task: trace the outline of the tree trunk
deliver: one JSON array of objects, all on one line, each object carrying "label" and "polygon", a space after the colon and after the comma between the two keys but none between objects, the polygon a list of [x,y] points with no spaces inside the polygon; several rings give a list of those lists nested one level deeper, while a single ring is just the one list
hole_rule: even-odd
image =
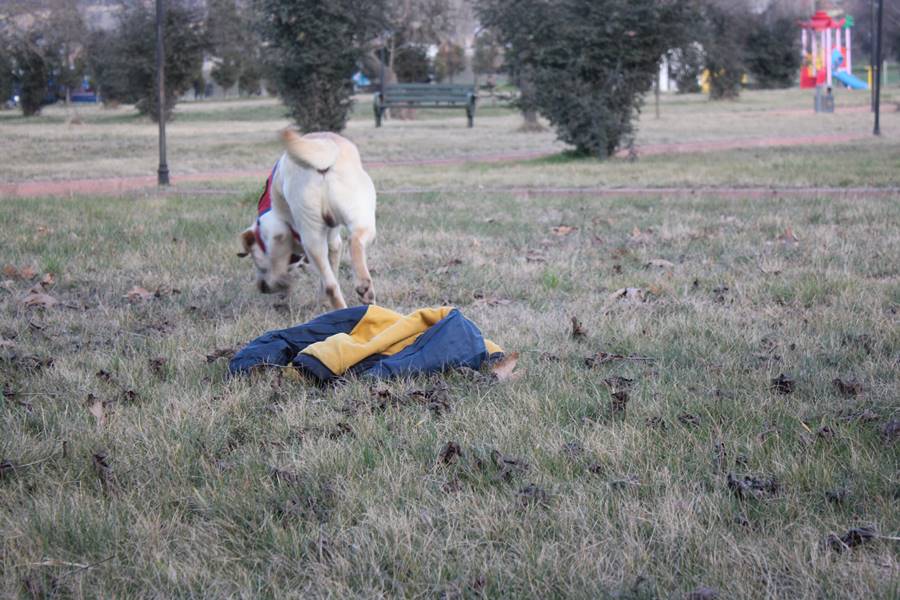
[{"label": "tree trunk", "polygon": [[534,92],[534,86],[529,76],[521,72],[517,78],[523,104],[526,108],[522,109],[523,122],[518,131],[527,132],[539,132],[545,129],[538,121],[538,114],[531,106],[531,98]]}]

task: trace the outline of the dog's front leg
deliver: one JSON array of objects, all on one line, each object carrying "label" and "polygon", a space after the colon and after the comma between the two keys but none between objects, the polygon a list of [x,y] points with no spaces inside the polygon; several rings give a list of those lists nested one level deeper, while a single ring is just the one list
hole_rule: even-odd
[{"label": "dog's front leg", "polygon": [[375,231],[373,226],[372,228],[359,228],[352,231],[350,238],[350,252],[355,278],[355,290],[363,304],[376,304],[374,285],[367,264],[366,248],[375,237]]},{"label": "dog's front leg", "polygon": [[302,239],[305,251],[311,263],[320,276],[320,300],[323,295],[334,309],[346,308],[347,305],[342,294],[335,274],[329,260],[329,248],[327,235],[311,235],[303,234]]}]

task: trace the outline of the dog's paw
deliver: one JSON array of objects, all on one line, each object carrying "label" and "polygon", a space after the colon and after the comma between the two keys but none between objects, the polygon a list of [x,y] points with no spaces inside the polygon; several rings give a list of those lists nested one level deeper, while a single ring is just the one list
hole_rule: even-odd
[{"label": "dog's paw", "polygon": [[360,300],[363,304],[370,305],[375,303],[375,295],[374,288],[371,282],[367,282],[356,287],[355,290]]}]

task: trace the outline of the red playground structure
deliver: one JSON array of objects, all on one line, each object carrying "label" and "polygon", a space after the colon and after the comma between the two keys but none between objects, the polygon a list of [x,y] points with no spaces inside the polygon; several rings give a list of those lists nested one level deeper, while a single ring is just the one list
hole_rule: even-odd
[{"label": "red playground structure", "polygon": [[834,19],[826,11],[818,11],[807,21],[800,22],[801,32],[801,48],[803,55],[800,78],[800,87],[806,89],[815,88],[819,86],[832,87],[833,79],[837,79],[847,87],[853,89],[867,89],[868,85],[852,75],[851,32],[854,23],[852,15]]}]

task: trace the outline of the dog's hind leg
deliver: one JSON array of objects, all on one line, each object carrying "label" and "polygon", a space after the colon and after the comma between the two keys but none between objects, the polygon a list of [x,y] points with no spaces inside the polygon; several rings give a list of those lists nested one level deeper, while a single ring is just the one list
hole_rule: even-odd
[{"label": "dog's hind leg", "polygon": [[342,240],[340,232],[340,228],[336,227],[329,230],[328,237],[328,252],[329,262],[336,277],[339,273],[340,262],[342,253]]},{"label": "dog's hind leg", "polygon": [[347,305],[341,292],[335,273],[329,260],[331,254],[329,242],[324,232],[310,235],[303,233],[301,237],[307,255],[310,259],[311,264],[320,276],[320,297],[324,296],[334,309],[346,308]]},{"label": "dog's hind leg", "polygon": [[373,282],[367,264],[366,248],[375,238],[375,227],[367,228],[361,227],[351,231],[350,242],[350,252],[355,278],[355,290],[363,304],[375,304],[376,299]]}]

